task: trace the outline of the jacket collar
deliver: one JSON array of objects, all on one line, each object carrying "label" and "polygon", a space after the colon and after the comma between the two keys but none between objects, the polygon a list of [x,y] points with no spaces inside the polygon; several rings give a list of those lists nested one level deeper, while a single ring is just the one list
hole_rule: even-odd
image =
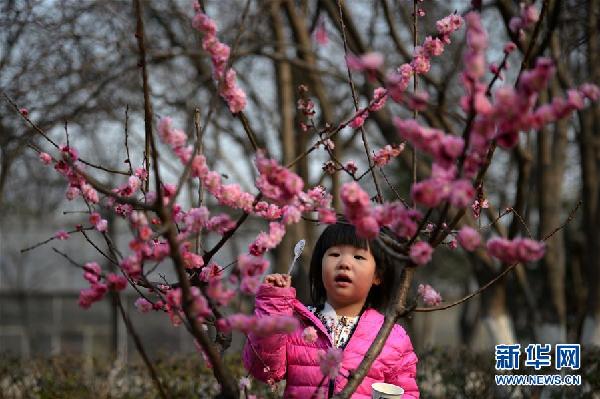
[{"label": "jacket collar", "polygon": [[327,338],[331,346],[333,346],[333,341],[327,330],[321,321],[311,312],[306,308],[306,306],[296,299],[294,299],[293,304],[293,309],[300,315],[312,322]]},{"label": "jacket collar", "polygon": [[[321,321],[311,312],[306,308],[307,307],[295,298],[293,301],[293,308],[298,314],[312,322],[318,330],[319,329],[328,339],[330,344],[333,346],[333,341],[327,330]],[[371,330],[373,325],[380,326],[383,321],[383,315],[373,308],[369,308],[364,311],[359,320],[359,324],[357,325],[355,333],[365,327]]]}]

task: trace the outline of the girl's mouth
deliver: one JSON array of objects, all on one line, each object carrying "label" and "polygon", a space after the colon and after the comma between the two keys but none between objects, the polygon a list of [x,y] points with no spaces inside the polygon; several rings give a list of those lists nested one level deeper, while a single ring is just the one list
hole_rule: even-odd
[{"label": "girl's mouth", "polygon": [[335,285],[346,286],[352,283],[352,281],[350,277],[344,274],[340,274],[340,275],[335,276],[334,281],[337,284]]}]

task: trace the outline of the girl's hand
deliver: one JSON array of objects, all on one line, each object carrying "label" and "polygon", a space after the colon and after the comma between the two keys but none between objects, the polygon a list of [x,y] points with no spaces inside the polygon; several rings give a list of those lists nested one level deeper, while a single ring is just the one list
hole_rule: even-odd
[{"label": "girl's hand", "polygon": [[286,288],[291,286],[291,276],[286,274],[270,274],[265,277],[264,282],[265,283],[274,287]]}]

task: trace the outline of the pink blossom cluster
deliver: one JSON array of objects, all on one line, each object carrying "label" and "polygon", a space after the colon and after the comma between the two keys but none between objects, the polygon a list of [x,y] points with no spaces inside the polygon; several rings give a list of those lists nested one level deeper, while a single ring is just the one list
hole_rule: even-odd
[{"label": "pink blossom cluster", "polygon": [[104,296],[108,289],[107,285],[100,282],[90,284],[90,288],[82,289],[79,296],[78,303],[79,306],[87,310],[92,304],[101,300]]},{"label": "pink blossom cluster", "polygon": [[431,208],[439,205],[442,201],[447,200],[454,206],[462,208],[471,205],[475,192],[470,181],[465,179],[456,179],[456,169],[454,164],[463,151],[464,143],[462,138],[445,134],[440,130],[421,126],[413,119],[404,120],[395,117],[394,122],[401,137],[409,141],[417,148],[431,155],[434,159],[431,178],[424,180],[413,185],[411,189],[411,196],[417,203]]},{"label": "pink blossom cluster", "polygon": [[466,112],[488,113],[491,109],[491,105],[485,93],[486,89],[486,85],[481,80],[485,74],[487,68],[486,63],[485,51],[488,46],[488,41],[487,34],[481,22],[479,13],[475,12],[470,12],[465,17],[467,28],[467,48],[464,54],[463,59],[465,68],[461,76],[461,80],[465,89],[465,93],[460,102],[462,109]]},{"label": "pink blossom cluster", "polygon": [[52,162],[52,158],[49,154],[44,152],[40,152],[39,157],[40,161],[46,166],[51,164]]},{"label": "pink blossom cluster", "polygon": [[487,249],[489,254],[505,263],[526,262],[531,262],[539,260],[544,256],[545,250],[545,243],[525,238],[518,238],[511,240],[497,237],[490,239],[487,243]]},{"label": "pink blossom cluster", "polygon": [[[210,297],[217,305],[222,306],[227,306],[231,300],[235,297],[236,291],[224,283],[222,278],[222,274],[220,274],[215,277],[209,279],[209,283],[206,292],[208,297]],[[231,285],[236,285],[238,282],[233,279],[230,281]]]},{"label": "pink blossom cluster", "polygon": [[94,226],[97,231],[101,232],[105,232],[107,229],[107,223],[108,223],[106,219],[102,219],[101,215],[97,212],[92,212],[89,217],[89,222]]},{"label": "pink blossom cluster", "polygon": [[534,4],[521,4],[521,11],[520,15],[512,18],[509,22],[509,27],[511,31],[516,32],[527,29],[530,26],[536,23],[539,19],[539,12]]},{"label": "pink blossom cluster", "polygon": [[470,181],[466,179],[450,180],[434,176],[433,178],[426,179],[414,184],[411,188],[411,196],[415,202],[430,208],[436,207],[446,200],[452,205],[458,208],[463,208],[468,206],[473,199],[475,192]]},{"label": "pink blossom cluster", "polygon": [[83,278],[90,283],[90,288],[82,289],[80,292],[78,303],[81,308],[88,309],[94,302],[101,301],[108,289],[119,291],[125,289],[127,285],[127,281],[125,277],[111,273],[105,276],[106,283],[101,282],[102,277],[103,277],[100,265],[96,262],[88,262],[83,267]]},{"label": "pink blossom cluster", "polygon": [[451,167],[462,152],[464,145],[463,138],[452,135],[446,134],[442,130],[421,126],[415,119],[402,119],[395,116],[394,123],[401,138],[409,141],[418,149],[427,153],[433,157],[436,163],[443,167],[447,168]]},{"label": "pink blossom cluster", "polygon": [[387,226],[396,234],[402,237],[410,237],[415,234],[418,227],[417,222],[420,219],[421,215],[418,211],[407,208],[400,202],[389,202],[373,207],[371,206],[369,195],[355,182],[343,184],[340,195],[344,206],[344,214],[348,221],[354,225],[358,236],[370,239],[375,238],[379,233],[380,227]]},{"label": "pink blossom cluster", "polygon": [[112,191],[119,195],[123,197],[130,197],[134,195],[141,187],[141,180],[137,175],[133,175],[128,178],[128,182],[124,184],[113,190]]},{"label": "pink blossom cluster", "polygon": [[193,150],[192,146],[186,145],[187,141],[187,137],[186,133],[179,129],[173,127],[173,123],[171,118],[167,116],[160,119],[158,126],[158,131],[161,141],[170,146],[178,157],[183,163],[187,163],[192,155]]},{"label": "pink blossom cluster", "polygon": [[375,153],[373,157],[373,161],[375,165],[381,167],[389,163],[391,159],[396,157],[401,154],[405,147],[404,143],[397,145],[387,145]]},{"label": "pink blossom cluster", "polygon": [[201,269],[204,265],[204,261],[202,257],[194,252],[190,251],[191,242],[187,241],[180,244],[180,252],[182,257],[183,263],[186,269]]},{"label": "pink blossom cluster", "polygon": [[433,252],[433,248],[425,241],[418,241],[411,246],[409,252],[410,259],[417,265],[424,265],[431,261],[432,256]]},{"label": "pink blossom cluster", "polygon": [[355,114],[351,120],[349,124],[353,129],[357,129],[361,127],[362,126],[369,115],[369,111],[365,109],[359,109]]},{"label": "pink blossom cluster", "polygon": [[463,226],[459,231],[457,235],[457,239],[461,246],[466,250],[471,252],[475,250],[479,246],[481,242],[481,238],[478,232],[474,229],[468,226]]},{"label": "pink blossom cluster", "polygon": [[[80,195],[83,195],[84,199],[91,204],[95,204],[99,202],[99,197],[97,191],[90,185],[85,180],[78,171],[82,169],[83,165],[78,162],[78,151],[74,148],[64,144],[58,147],[61,151],[62,159],[54,163],[55,170],[65,177],[68,180],[69,184],[66,194],[66,198],[69,200],[73,200]],[[40,158],[44,164],[50,164],[52,158],[47,153],[41,153]]]},{"label": "pink blossom cluster", "polygon": [[374,89],[373,98],[368,109],[373,112],[380,110],[385,104],[387,100],[387,90],[382,87],[378,87]]},{"label": "pink blossom cluster", "polygon": [[489,204],[487,199],[481,198],[482,199],[477,199],[473,202],[472,207],[473,215],[475,218],[479,218],[482,209],[486,209],[489,208]]},{"label": "pink blossom cluster", "polygon": [[320,365],[320,369],[323,375],[333,379],[335,378],[339,372],[340,367],[343,357],[343,352],[340,348],[327,348],[327,351],[321,350],[318,353],[318,358]]},{"label": "pink blossom cluster", "polygon": [[285,227],[282,223],[276,222],[269,222],[269,232],[260,232],[254,241],[249,246],[249,254],[256,256],[262,256],[266,251],[274,248],[280,243],[284,236],[286,231]]},{"label": "pink blossom cluster", "polygon": [[305,116],[310,118],[316,114],[315,107],[315,105],[313,101],[307,98],[300,98],[297,102],[297,109],[301,111]]},{"label": "pink blossom cluster", "polygon": [[369,79],[371,80],[375,80],[377,70],[383,65],[384,59],[383,54],[376,52],[371,52],[356,56],[350,53],[346,58],[346,62],[349,69],[356,71],[362,71],[366,72]]},{"label": "pink blossom cluster", "polygon": [[55,233],[54,238],[62,241],[66,240],[70,238],[70,234],[67,232],[63,230],[60,230]]},{"label": "pink blossom cluster", "polygon": [[423,285],[424,284],[419,284],[418,289],[418,294],[422,297],[424,302],[429,306],[435,306],[439,305],[442,301],[442,297],[434,288],[427,284]]},{"label": "pink blossom cluster", "polygon": [[451,14],[436,22],[438,33],[437,37],[427,36],[422,45],[417,47],[414,52],[412,62],[403,64],[386,77],[386,86],[388,93],[394,101],[399,102],[403,100],[404,93],[413,75],[427,73],[430,68],[432,56],[438,56],[442,54],[444,49],[444,45],[450,44],[450,35],[462,26],[463,20],[461,16],[456,14]]},{"label": "pink blossom cluster", "polygon": [[151,302],[144,298],[138,298],[134,303],[134,305],[139,312],[143,313],[147,313],[151,310],[153,310],[153,306]]},{"label": "pink blossom cluster", "polygon": [[219,91],[221,95],[227,103],[231,112],[235,114],[241,111],[245,108],[247,102],[245,92],[237,85],[236,78],[236,72],[231,68],[226,68],[230,54],[230,47],[219,41],[216,35],[216,25],[214,21],[199,10],[192,20],[192,27],[204,34],[202,45],[203,49],[210,54],[213,67],[213,73],[216,80],[219,81]]},{"label": "pink blossom cluster", "polygon": [[[303,180],[297,175],[274,160],[266,157],[263,151],[258,151],[256,158],[256,165],[259,172],[256,185],[267,198],[273,200],[277,204],[270,204],[265,201],[260,201],[254,205],[256,197],[250,193],[244,192],[238,184],[223,184],[219,173],[210,170],[207,165],[205,156],[201,154],[195,155],[191,161],[191,176],[200,178],[207,190],[222,204],[232,208],[241,209],[248,213],[252,213],[270,220],[282,219],[283,224],[297,223],[302,212],[329,208],[331,201],[331,196],[321,187],[315,187],[307,192],[303,192]],[[195,218],[183,212],[178,216],[188,224],[193,223],[195,227],[189,231],[197,232],[205,227],[220,234],[224,234],[235,226],[235,222],[230,219],[226,214],[218,215],[206,221],[207,211],[194,211]],[[171,146],[184,164],[191,159],[192,146],[183,147],[183,142],[169,139],[173,134],[174,129],[170,118],[166,117],[159,122],[159,130],[164,141]],[[278,230],[267,236],[262,235],[260,241],[272,242]],[[175,187],[164,186],[165,196],[170,197],[170,193],[175,191]],[[261,246],[270,250],[271,245]]]},{"label": "pink blossom cluster", "polygon": [[349,161],[345,164],[344,168],[352,175],[353,175],[357,172],[358,168],[355,162],[353,161]]},{"label": "pink blossom cluster", "polygon": [[[169,290],[166,295],[166,300],[165,309],[168,313],[174,325],[179,325],[183,317],[182,298],[183,292],[181,288],[175,288]],[[189,312],[190,310],[190,315],[198,320],[203,321],[205,317],[209,316],[211,312],[207,299],[202,294],[198,287],[191,287],[190,290],[191,298]]]},{"label": "pink blossom cluster", "polygon": [[267,336],[275,334],[288,334],[296,331],[299,327],[299,322],[296,318],[289,316],[279,316],[281,315],[259,317],[243,314],[234,314],[218,321],[218,326],[219,330],[226,332],[233,330],[241,331],[247,334],[251,333],[257,336]]},{"label": "pink blossom cluster", "polygon": [[[130,278],[136,280],[140,277],[142,270],[142,266],[145,261],[154,261],[159,262],[169,255],[170,251],[169,245],[166,241],[153,238],[154,233],[144,213],[136,211],[132,211],[129,215],[129,222],[131,227],[136,233],[135,237],[129,242],[129,247],[133,252],[128,256],[122,259],[119,264],[122,271]],[[184,259],[184,263],[189,267],[198,267],[202,261],[194,253],[194,256],[186,255],[190,252],[188,250],[190,243],[182,243],[181,248]],[[159,223],[157,221],[152,223]]]},{"label": "pink blossom cluster", "polygon": [[484,162],[491,141],[495,139],[501,148],[512,148],[518,143],[519,132],[534,129],[538,129],[547,124],[569,116],[573,111],[583,109],[586,105],[584,100],[597,101],[600,96],[600,89],[594,84],[583,84],[577,89],[572,89],[567,92],[567,98],[555,97],[551,103],[542,105],[534,109],[540,91],[544,89],[554,72],[553,62],[546,58],[538,58],[534,68],[523,72],[516,87],[506,86],[500,87],[495,92],[492,106],[481,110],[475,119],[472,127],[470,144],[464,166],[464,171],[467,176],[474,176]]},{"label": "pink blossom cluster", "polygon": [[450,44],[450,35],[457,30],[461,28],[463,21],[461,16],[457,14],[451,14],[436,22],[436,27],[441,40],[445,44]]},{"label": "pink blossom cluster", "polygon": [[324,18],[320,18],[315,30],[315,39],[318,44],[323,46],[328,44],[329,40],[327,31],[325,26],[325,22]]},{"label": "pink blossom cluster", "polygon": [[373,239],[378,235],[380,226],[371,209],[370,200],[369,195],[360,186],[357,182],[351,182],[343,185],[340,194],[341,199],[344,205],[344,212],[347,219],[355,226],[357,235],[364,238]]},{"label": "pink blossom cluster", "polygon": [[313,343],[317,341],[317,332],[315,328],[311,326],[304,328],[302,335],[303,340],[308,343]]},{"label": "pink blossom cluster", "polygon": [[414,209],[405,207],[401,202],[397,201],[395,202],[388,202],[374,208],[373,211],[374,215],[380,226],[385,226],[391,229],[394,233],[400,237],[409,238],[416,234],[418,227],[418,222],[422,216],[420,212]]},{"label": "pink blossom cluster", "polygon": [[256,182],[257,186],[265,196],[279,203],[287,203],[298,195],[302,191],[304,183],[300,177],[288,169],[280,165],[273,159],[266,158],[263,151],[258,151],[255,162],[260,175]]},{"label": "pink blossom cluster", "polygon": [[260,276],[269,268],[269,262],[262,257],[259,257],[243,254],[238,257],[238,266],[242,280],[240,285],[240,289],[243,293],[252,295],[256,294],[257,290],[260,285]]}]

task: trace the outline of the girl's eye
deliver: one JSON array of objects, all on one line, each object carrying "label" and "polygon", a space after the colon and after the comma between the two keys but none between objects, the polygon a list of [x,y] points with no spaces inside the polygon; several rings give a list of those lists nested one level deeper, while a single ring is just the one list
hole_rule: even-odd
[{"label": "girl's eye", "polygon": [[366,260],[366,258],[361,255],[355,255],[354,258],[358,260]]},{"label": "girl's eye", "polygon": [[338,257],[339,255],[339,253],[335,252],[331,252],[329,255],[329,256]]}]

